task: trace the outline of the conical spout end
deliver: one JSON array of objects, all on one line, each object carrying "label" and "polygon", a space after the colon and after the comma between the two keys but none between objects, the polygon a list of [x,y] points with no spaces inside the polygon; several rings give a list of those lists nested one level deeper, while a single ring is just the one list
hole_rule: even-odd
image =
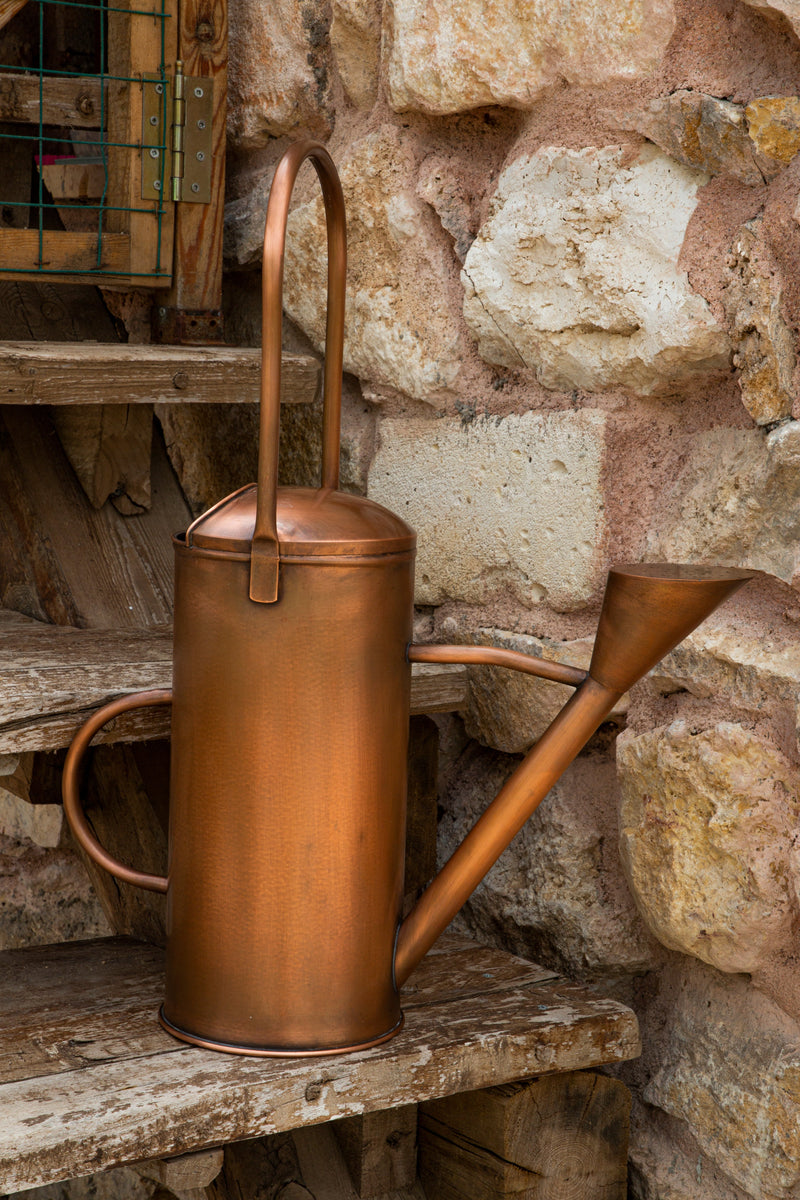
[{"label": "conical spout end", "polygon": [[597,682],[619,694],[626,691],[707,617],[720,604],[753,576],[752,572],[731,568],[657,563],[614,567],[609,573],[589,674]]}]

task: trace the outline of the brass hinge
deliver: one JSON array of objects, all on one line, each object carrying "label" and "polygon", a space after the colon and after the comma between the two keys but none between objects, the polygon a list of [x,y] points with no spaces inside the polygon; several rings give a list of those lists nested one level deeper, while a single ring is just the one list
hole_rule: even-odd
[{"label": "brass hinge", "polygon": [[213,82],[207,77],[185,76],[178,60],[173,77],[144,76],[142,82],[142,199],[152,200],[163,196],[174,201],[206,204],[211,202],[213,93]]}]

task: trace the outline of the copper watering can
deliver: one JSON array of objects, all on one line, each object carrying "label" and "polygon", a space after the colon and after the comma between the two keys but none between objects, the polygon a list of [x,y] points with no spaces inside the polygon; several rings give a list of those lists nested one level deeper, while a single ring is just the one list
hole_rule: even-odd
[{"label": "copper watering can", "polygon": [[[167,894],[167,975],[161,1022],[176,1037],[201,1046],[252,1055],[313,1055],[367,1048],[390,1038],[403,1025],[398,989],[623,693],[751,575],[737,570],[657,565],[619,567],[610,572],[589,672],[493,648],[411,644],[415,534],[399,517],[374,502],[338,491],[346,238],[343,193],[334,165],[323,145],[306,141],[290,147],[275,172],[267,213],[263,266],[263,363],[258,481],[226,497],[175,538],[174,689],[126,696],[104,706],[81,728],[68,752],[63,781],[64,806],[73,832],[87,853],[120,880]],[[410,682],[412,662],[497,664],[574,686],[577,690],[401,924]],[[288,206],[298,169],[307,157],[315,165],[325,201],[328,241],[328,278],[322,488],[277,488],[283,253]],[[81,809],[78,788],[80,762],[96,730],[125,710],[171,702],[173,726],[168,877],[145,875],[113,859],[95,839]]]}]

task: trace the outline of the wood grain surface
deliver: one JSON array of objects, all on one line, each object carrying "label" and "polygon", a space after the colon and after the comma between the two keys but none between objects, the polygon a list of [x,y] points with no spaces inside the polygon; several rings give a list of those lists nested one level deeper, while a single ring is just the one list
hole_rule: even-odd
[{"label": "wood grain surface", "polygon": [[0,1189],[11,1192],[125,1163],[172,1155],[552,1072],[573,1071],[628,1059],[640,1053],[636,1018],[625,1006],[559,980],[550,971],[452,936],[442,940],[418,969],[402,995],[407,1024],[396,1038],[370,1051],[311,1059],[256,1059],[206,1051],[178,1043],[160,1029],[155,1018],[162,989],[161,951],[122,938],[0,953]]},{"label": "wood grain surface", "polygon": [[[223,346],[184,347],[128,344],[36,342],[4,342],[0,348],[0,404],[141,404],[178,402],[187,403],[257,403],[259,399],[261,349]],[[311,403],[317,397],[320,375],[320,362],[311,356],[284,354],[282,361],[282,403]]]},{"label": "wood grain surface", "polygon": [[[22,620],[0,621],[0,754],[65,747],[91,712],[111,699],[127,693],[172,686],[172,636],[170,627],[142,630],[96,629],[86,630]],[[454,711],[467,704],[467,668],[416,666],[412,667],[411,712]],[[97,742],[120,742],[150,740],[169,736],[169,708],[152,708],[118,718],[97,735]]]}]

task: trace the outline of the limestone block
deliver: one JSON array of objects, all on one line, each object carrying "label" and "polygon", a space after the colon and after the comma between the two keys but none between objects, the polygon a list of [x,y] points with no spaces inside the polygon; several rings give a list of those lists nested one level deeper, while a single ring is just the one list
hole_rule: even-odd
[{"label": "limestone block", "polygon": [[[769,96],[755,99],[748,104],[745,111],[751,139],[761,154],[781,164],[788,164],[800,150],[800,98],[795,96],[784,97]],[[800,3],[797,8],[800,15]]]},{"label": "limestone block", "polygon": [[769,636],[749,636],[740,629],[730,626],[715,613],[686,638],[652,670],[648,678],[652,686],[663,694],[682,688],[701,698],[713,697],[750,710],[761,710],[773,700],[794,708],[800,696],[800,644],[795,641],[777,643]]},{"label": "limestone block", "polygon": [[[450,270],[448,249],[436,235],[435,218],[412,190],[416,169],[411,139],[386,125],[355,144],[351,158],[340,167],[348,220],[348,286],[345,328],[345,369],[370,383],[388,385],[416,398],[433,403],[450,392],[462,365],[458,315],[447,301],[446,284]],[[320,350],[323,346],[327,263],[321,197],[292,211],[288,225],[284,295],[284,307]]]},{"label": "limestone block", "polygon": [[723,302],[730,326],[743,403],[757,424],[769,424],[791,415],[794,392],[792,381],[796,360],[793,334],[781,316],[783,290],[759,244],[761,219],[746,223],[739,232],[729,259],[729,278],[723,293]]},{"label": "limestone block", "polygon": [[475,198],[467,192],[463,184],[453,178],[452,169],[443,156],[431,154],[421,163],[417,185],[417,195],[431,205],[436,212],[444,228],[453,239],[456,256],[463,263],[477,233],[477,222],[474,215],[476,205]]},{"label": "limestone block", "polygon": [[59,804],[34,804],[23,798],[0,786],[0,835],[16,839],[27,839],[39,846],[53,848],[59,844],[64,820],[63,807]]},{"label": "limestone block", "polygon": [[668,95],[654,98],[641,110],[613,114],[623,128],[636,130],[660,147],[666,154],[687,166],[711,175],[730,174],[750,185],[762,185],[764,175],[775,175],[783,164],[764,153],[759,154],[750,136],[743,106],[697,91],[681,89]]},{"label": "limestone block", "polygon": [[252,149],[267,145],[270,139],[298,130],[324,137],[330,130],[328,23],[325,8],[308,0],[239,0],[229,10],[228,132],[229,144],[242,149]]},{"label": "limestone block", "polygon": [[600,584],[604,514],[601,484],[606,416],[595,410],[546,414],[528,413],[500,418],[484,418],[465,424],[459,420],[387,419],[379,423],[379,448],[368,472],[368,496],[402,515],[418,532],[416,595],[419,604],[439,604],[449,598],[482,605],[494,594],[507,590],[528,607],[544,601],[561,612],[585,606]]},{"label": "limestone block", "polygon": [[467,256],[462,275],[465,319],[484,359],[510,368],[533,367],[546,388],[599,390],[622,385],[647,395],[696,372],[728,365],[730,344],[703,297],[694,292],[677,264],[687,225],[697,203],[697,190],[708,178],[675,162],[654,147],[647,147],[628,165],[621,147],[570,150],[548,147],[517,159],[503,170],[487,220]]},{"label": "limestone block", "polygon": [[791,583],[800,561],[800,422],[788,421],[765,435],[759,430],[717,428],[695,436],[687,464],[659,512],[657,528],[650,533],[647,549],[650,558],[681,562],[714,562],[765,571]]},{"label": "limestone block", "polygon": [[[470,694],[468,711],[463,713],[467,734],[482,743],[508,753],[524,753],[536,742],[575,690],[557,683],[535,678],[507,668],[479,666],[470,668]],[[586,638],[563,642],[497,629],[481,629],[467,639],[469,643],[508,649],[534,657],[588,669],[591,657],[594,639]],[[622,697],[608,719],[620,721],[628,708],[628,695]]]},{"label": "limestone block", "polygon": [[684,1151],[661,1125],[670,1120],[662,1115],[660,1121],[653,1118],[656,1111],[634,1102],[631,1118],[631,1133],[629,1151],[629,1186],[630,1200],[751,1200],[750,1195],[741,1191],[724,1172],[720,1171],[708,1156],[695,1150],[691,1154]]},{"label": "limestone block", "polygon": [[84,868],[73,851],[65,848],[47,850],[0,835],[0,948],[5,949],[108,936],[111,932]]},{"label": "limestone block", "polygon": [[388,56],[388,83],[390,102],[396,110],[414,109],[437,116],[494,104],[530,109],[545,89],[561,81],[597,84],[647,75],[656,67],[676,25],[672,0],[539,0],[488,6],[480,0],[394,0],[385,6],[384,40]]},{"label": "limestone block", "polygon": [[644,1099],[685,1122],[699,1145],[749,1196],[762,1200],[791,1200],[800,1184],[800,1027],[744,979],[726,977],[696,963],[676,979],[666,1017],[666,1045],[662,1052],[662,1066],[644,1090]]},{"label": "limestone block", "polygon": [[796,34],[800,35],[800,0],[744,0],[747,4],[763,13],[766,17],[775,19],[786,18]]},{"label": "limestone block", "polygon": [[799,809],[797,779],[783,757],[769,744],[739,724],[724,722],[704,732],[695,733],[683,720],[638,736],[625,732],[616,740],[620,782],[620,850],[631,889],[648,927],[666,947],[693,955],[725,971],[755,971],[789,941],[793,920],[788,856]]},{"label": "limestone block", "polygon": [[349,97],[359,109],[369,109],[377,98],[380,32],[376,4],[376,0],[333,0],[330,38],[339,74]]},{"label": "limestone block", "polygon": [[[635,908],[623,877],[616,848],[615,779],[613,764],[598,757],[583,756],[573,762],[475,892],[461,915],[468,929],[485,939],[500,936],[505,947],[523,956],[579,977],[603,973],[638,973],[658,965],[663,952],[648,933]],[[440,865],[449,857],[508,777],[518,760],[469,744],[451,768],[440,798],[443,814],[439,826],[438,854]]]}]

